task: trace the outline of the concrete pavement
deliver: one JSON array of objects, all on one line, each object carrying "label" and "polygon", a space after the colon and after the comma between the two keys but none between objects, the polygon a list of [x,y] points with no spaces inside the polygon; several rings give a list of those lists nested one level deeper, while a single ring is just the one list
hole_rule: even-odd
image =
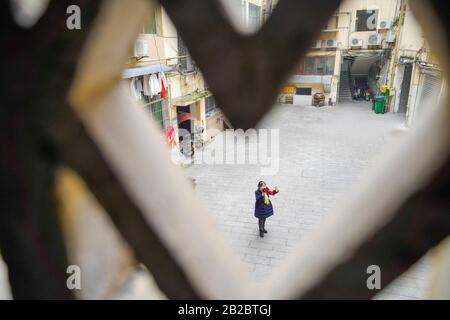
[{"label": "concrete pavement", "polygon": [[[276,272],[276,268],[298,242],[314,228],[318,229],[332,207],[352,190],[352,185],[363,178],[364,172],[369,169],[388,141],[405,134],[404,116],[396,114],[373,114],[370,104],[363,102],[341,104],[335,107],[303,107],[292,105],[278,105],[259,124],[259,128],[280,128],[280,160],[278,174],[271,176],[260,176],[260,166],[255,164],[235,165],[217,165],[195,164],[186,169],[186,174],[196,179],[198,196],[203,200],[233,248],[246,263],[251,274],[260,282],[271,272]],[[383,299],[414,299],[425,298],[430,281],[430,265],[428,259],[423,259],[409,272],[388,287],[376,298]],[[257,222],[253,215],[254,207],[254,191],[259,180],[265,180],[271,187],[278,186],[281,194],[271,197],[275,214],[265,224],[269,232],[262,240],[258,235]]]},{"label": "concrete pavement", "polygon": [[[259,128],[280,128],[279,172],[272,176],[260,176],[260,165],[212,165],[198,164],[186,168],[186,175],[196,178],[198,197],[202,199],[232,247],[245,262],[252,275],[259,281],[264,280],[269,273],[276,272],[276,268],[291,251],[298,242],[313,229],[318,228],[331,209],[352,190],[352,185],[364,177],[364,172],[369,169],[388,141],[406,133],[403,127],[404,118],[400,115],[389,114],[379,115],[374,114],[367,103],[350,103],[332,107],[315,108],[289,105],[279,105],[260,123]],[[378,295],[376,299],[425,299],[430,283],[431,269],[429,258],[424,258],[412,268]],[[266,226],[269,232],[263,239],[259,238],[256,220],[253,215],[254,205],[254,192],[257,182],[262,179],[272,186],[278,185],[281,193],[272,198],[275,214],[267,222]],[[158,299],[162,297],[145,271],[139,270],[130,279],[129,283],[117,294],[116,299]],[[5,266],[0,258],[0,299],[10,298]]]}]

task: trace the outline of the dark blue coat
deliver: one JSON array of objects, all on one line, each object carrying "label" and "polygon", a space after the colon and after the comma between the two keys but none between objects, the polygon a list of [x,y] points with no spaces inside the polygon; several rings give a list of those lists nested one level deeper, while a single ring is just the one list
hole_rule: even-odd
[{"label": "dark blue coat", "polygon": [[[264,198],[261,191],[259,189],[255,191],[255,199],[256,197],[255,206],[255,217],[260,218],[267,218],[273,215],[273,208],[271,202],[269,198],[269,203],[267,206],[264,202]],[[270,198],[269,194],[266,195]]]}]

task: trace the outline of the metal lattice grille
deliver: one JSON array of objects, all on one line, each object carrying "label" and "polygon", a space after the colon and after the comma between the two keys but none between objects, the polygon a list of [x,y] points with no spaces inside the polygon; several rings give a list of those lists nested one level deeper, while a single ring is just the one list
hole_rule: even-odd
[{"label": "metal lattice grille", "polygon": [[[65,17],[60,14],[70,4],[66,1],[52,1],[41,21],[31,30],[23,30],[15,25],[9,13],[8,2],[1,2],[1,12],[5,35],[1,69],[10,82],[2,87],[1,146],[9,156],[1,159],[2,189],[6,196],[2,198],[0,244],[3,256],[9,267],[14,296],[18,298],[70,298],[65,279],[66,255],[54,205],[51,196],[55,169],[61,164],[71,167],[79,174],[124,239],[133,249],[135,257],[149,269],[159,287],[168,298],[269,298],[316,298],[369,298],[375,293],[366,289],[363,270],[373,260],[379,261],[384,270],[383,285],[389,283],[429,250],[450,234],[449,207],[449,108],[442,108],[432,113],[398,150],[393,150],[348,202],[337,210],[339,219],[330,221],[311,237],[311,242],[300,244],[295,253],[268,282],[262,291],[250,280],[241,264],[226,245],[204,208],[188,191],[191,187],[178,170],[169,165],[168,155],[159,138],[159,131],[118,82],[122,66],[145,19],[156,7],[153,1],[134,0],[132,4],[120,0],[96,1],[74,0],[83,10],[85,24],[80,32],[65,32]],[[199,67],[222,110],[236,128],[251,128],[270,110],[279,90],[298,60],[310,47],[320,28],[334,12],[340,0],[281,0],[259,32],[245,37],[233,29],[215,0],[160,0]],[[448,12],[429,9],[437,17],[432,21],[446,21]],[[385,190],[373,205],[367,207],[367,201],[376,190]],[[446,71],[448,56],[439,50]],[[439,8],[439,1],[428,1],[432,8]],[[121,19],[125,10],[133,19]],[[39,46],[25,47],[39,39]],[[408,169],[411,175],[398,175]],[[113,40],[115,49],[112,55],[110,50]],[[21,85],[26,75],[28,83]],[[326,248],[332,242],[333,249]]]}]

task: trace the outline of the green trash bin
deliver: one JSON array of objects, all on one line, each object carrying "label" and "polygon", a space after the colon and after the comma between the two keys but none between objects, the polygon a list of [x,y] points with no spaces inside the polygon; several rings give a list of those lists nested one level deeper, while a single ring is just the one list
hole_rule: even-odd
[{"label": "green trash bin", "polygon": [[389,100],[390,94],[390,90],[388,89],[386,89],[386,91],[384,95],[385,100],[384,101],[384,108],[383,113],[387,112],[387,110],[386,105]]},{"label": "green trash bin", "polygon": [[375,113],[380,114],[380,113],[384,113],[385,100],[385,96],[383,95],[378,95],[374,97],[374,109]]}]

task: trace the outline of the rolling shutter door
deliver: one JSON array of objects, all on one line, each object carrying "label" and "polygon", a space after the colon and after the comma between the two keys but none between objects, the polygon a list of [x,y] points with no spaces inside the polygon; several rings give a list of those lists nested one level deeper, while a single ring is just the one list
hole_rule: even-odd
[{"label": "rolling shutter door", "polygon": [[419,101],[418,109],[426,108],[427,106],[437,104],[442,82],[440,75],[427,73],[423,73],[424,78]]}]

